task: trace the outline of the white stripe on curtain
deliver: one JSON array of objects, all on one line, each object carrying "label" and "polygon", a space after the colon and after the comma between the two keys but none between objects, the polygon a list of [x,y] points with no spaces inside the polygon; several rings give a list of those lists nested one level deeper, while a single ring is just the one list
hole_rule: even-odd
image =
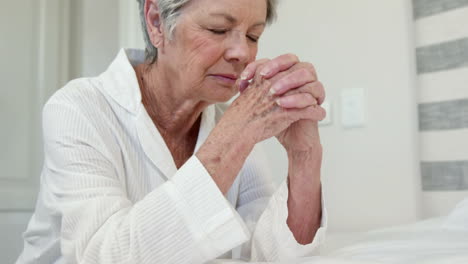
[{"label": "white stripe on curtain", "polygon": [[421,161],[440,161],[463,160],[468,160],[468,129],[459,129],[461,130],[437,131],[432,131],[420,133],[421,153]]},{"label": "white stripe on curtain", "polygon": [[436,44],[442,42],[446,42],[462,38],[468,36],[468,27],[466,23],[460,23],[461,21],[465,21],[468,16],[468,6],[459,9],[455,9],[447,12],[423,18],[415,21],[416,33],[416,46],[419,47]]},{"label": "white stripe on curtain", "polygon": [[462,98],[468,98],[468,67],[432,73],[430,74],[422,74],[418,76],[418,84],[420,88],[419,99],[419,103],[426,103],[438,101],[445,101],[454,100]]}]

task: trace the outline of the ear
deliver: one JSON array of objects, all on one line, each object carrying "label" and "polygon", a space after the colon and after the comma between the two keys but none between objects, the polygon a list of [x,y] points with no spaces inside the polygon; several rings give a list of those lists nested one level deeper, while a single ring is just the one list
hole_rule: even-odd
[{"label": "ear", "polygon": [[152,43],[158,50],[164,46],[164,41],[165,35],[164,28],[162,23],[158,6],[157,0],[145,0],[145,14],[147,30],[150,39]]}]

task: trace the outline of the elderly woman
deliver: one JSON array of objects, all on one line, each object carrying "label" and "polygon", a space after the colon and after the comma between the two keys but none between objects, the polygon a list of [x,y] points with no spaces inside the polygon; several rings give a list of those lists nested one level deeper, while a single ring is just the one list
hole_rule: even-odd
[{"label": "elderly woman", "polygon": [[[219,258],[239,258],[250,261],[285,261],[304,256],[316,254],[324,232],[324,215],[322,211],[320,173],[322,151],[316,123],[326,115],[320,105],[324,99],[324,91],[311,64],[302,63],[293,55],[284,55],[272,60],[255,61],[259,39],[265,27],[275,17],[275,0],[140,0],[141,13],[147,44],[146,53],[123,49],[107,70],[98,77],[72,81],[54,95],[45,106],[43,116],[45,159],[37,208],[24,234],[25,248],[17,263],[202,263]],[[289,168],[287,180],[274,191],[264,152],[256,144],[275,135],[288,153]],[[240,91],[240,95],[230,106],[222,105]]]}]

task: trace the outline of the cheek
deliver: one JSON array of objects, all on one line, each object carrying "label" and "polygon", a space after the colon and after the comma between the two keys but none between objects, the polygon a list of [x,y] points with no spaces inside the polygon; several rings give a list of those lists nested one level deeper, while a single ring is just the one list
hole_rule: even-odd
[{"label": "cheek", "polygon": [[258,46],[256,46],[250,49],[250,58],[249,63],[253,62],[257,59],[256,58],[258,51]]},{"label": "cheek", "polygon": [[192,67],[196,65],[203,68],[200,70],[205,70],[209,67],[215,64],[222,56],[222,45],[220,45],[219,41],[215,41],[205,36],[198,36],[187,40],[190,44],[187,64],[187,66]]}]

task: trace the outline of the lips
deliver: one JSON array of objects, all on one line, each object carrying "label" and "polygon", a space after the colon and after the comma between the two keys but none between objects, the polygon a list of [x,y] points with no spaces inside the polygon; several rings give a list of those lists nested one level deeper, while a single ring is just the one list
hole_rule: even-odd
[{"label": "lips", "polygon": [[237,75],[233,74],[213,74],[209,76],[211,76],[220,81],[227,84],[231,85],[235,83],[237,81],[238,77]]},{"label": "lips", "polygon": [[211,76],[218,77],[234,80],[237,80],[238,78],[238,76],[233,74],[214,74]]}]

